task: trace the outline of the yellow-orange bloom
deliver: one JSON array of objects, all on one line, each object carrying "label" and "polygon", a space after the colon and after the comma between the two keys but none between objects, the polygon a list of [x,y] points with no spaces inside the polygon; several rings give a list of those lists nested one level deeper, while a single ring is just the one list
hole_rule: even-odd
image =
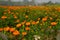
[{"label": "yellow-orange bloom", "polygon": [[5,14],[6,14],[6,12],[2,13]]},{"label": "yellow-orange bloom", "polygon": [[0,18],[4,19],[8,17],[7,16],[3,16]]},{"label": "yellow-orange bloom", "polygon": [[4,30],[5,31],[9,31],[10,28],[9,27],[5,27]]},{"label": "yellow-orange bloom", "polygon": [[25,17],[26,18],[28,18],[27,14]]},{"label": "yellow-orange bloom", "polygon": [[0,28],[0,31],[3,31],[3,28]]},{"label": "yellow-orange bloom", "polygon": [[32,24],[35,25],[36,23],[37,22],[33,21]]},{"label": "yellow-orange bloom", "polygon": [[47,27],[51,29],[52,27],[53,26],[49,26]]},{"label": "yellow-orange bloom", "polygon": [[30,24],[30,22],[26,22],[26,26],[29,26]]},{"label": "yellow-orange bloom", "polygon": [[40,22],[38,21],[35,23],[38,24]]},{"label": "yellow-orange bloom", "polygon": [[54,20],[52,19],[54,18],[50,17],[49,16],[50,20]]},{"label": "yellow-orange bloom", "polygon": [[27,31],[31,29],[28,27],[26,27],[25,30],[27,30]]},{"label": "yellow-orange bloom", "polygon": [[42,21],[47,21],[47,18],[42,18]]},{"label": "yellow-orange bloom", "polygon": [[24,25],[26,22],[26,20],[25,20],[20,24]]},{"label": "yellow-orange bloom", "polygon": [[21,27],[21,24],[20,23],[15,26],[17,27]]},{"label": "yellow-orange bloom", "polygon": [[36,19],[39,21],[40,19],[41,18]]},{"label": "yellow-orange bloom", "polygon": [[17,21],[16,19],[16,22],[20,22],[19,18]]},{"label": "yellow-orange bloom", "polygon": [[53,26],[57,25],[57,22],[51,22],[52,27]]},{"label": "yellow-orange bloom", "polygon": [[13,32],[13,36],[14,35],[16,36],[20,34],[20,32],[16,30]]},{"label": "yellow-orange bloom", "polygon": [[27,35],[27,32],[22,32],[22,34],[23,36]]},{"label": "yellow-orange bloom", "polygon": [[15,28],[10,28],[10,32],[14,32],[15,30]]},{"label": "yellow-orange bloom", "polygon": [[20,23],[23,25],[26,23],[24,22]]},{"label": "yellow-orange bloom", "polygon": [[18,18],[16,17],[18,16],[14,15],[13,14],[14,18]]}]

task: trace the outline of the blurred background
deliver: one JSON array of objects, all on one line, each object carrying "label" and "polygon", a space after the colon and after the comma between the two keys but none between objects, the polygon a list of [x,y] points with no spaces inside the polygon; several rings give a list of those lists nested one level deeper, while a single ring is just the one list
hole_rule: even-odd
[{"label": "blurred background", "polygon": [[0,0],[0,5],[7,5],[14,6],[18,6],[29,5],[33,5],[37,6],[42,5],[49,5],[56,4],[54,5],[58,4],[59,5],[60,4],[60,0]]}]

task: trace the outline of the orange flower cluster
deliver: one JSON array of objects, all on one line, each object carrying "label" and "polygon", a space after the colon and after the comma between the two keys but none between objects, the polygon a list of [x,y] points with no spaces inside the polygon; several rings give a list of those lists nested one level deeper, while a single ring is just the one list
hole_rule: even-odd
[{"label": "orange flower cluster", "polygon": [[[8,25],[7,27],[4,27],[4,28],[0,28],[0,32],[5,31],[5,32],[9,32],[12,33],[14,36],[17,36],[22,34],[22,36],[24,36],[25,37],[26,34],[28,36],[27,34],[28,34],[28,30],[29,32],[32,32],[32,34],[35,34],[35,32],[37,33],[39,33],[41,30],[42,32],[45,31],[45,29],[49,28],[50,29],[52,28],[52,26],[56,26],[58,24],[58,21],[60,20],[59,18],[60,18],[60,16],[58,16],[60,11],[60,7],[57,7],[57,8],[56,7],[52,9],[52,7],[49,7],[49,6],[33,6],[32,7],[30,6],[29,7],[28,6],[26,7],[26,6],[7,6],[8,7],[4,6],[3,8],[8,8],[6,10],[3,11],[3,15],[1,15],[1,19],[6,19],[6,20],[3,20],[1,22],[3,21],[2,25],[5,26]],[[51,12],[54,9],[54,12]],[[43,28],[40,30],[40,28]],[[55,10],[57,10],[56,12]],[[8,20],[7,22],[6,20]],[[9,26],[11,26],[10,28]],[[56,13],[57,13],[57,16]],[[33,31],[36,30],[36,31]],[[58,13],[57,12],[58,11]],[[40,14],[42,14],[40,15]],[[10,24],[12,24],[10,25]],[[47,25],[47,24],[49,24]],[[35,26],[33,27],[33,26]],[[36,11],[36,12],[35,12]],[[57,20],[56,19],[57,19]],[[45,26],[46,25],[46,26]],[[59,28],[59,27],[58,27]],[[38,30],[38,31],[37,31]],[[33,33],[34,32],[34,33]]]},{"label": "orange flower cluster", "polygon": [[8,32],[9,30],[12,34],[13,32],[13,35],[17,36],[18,35],[21,33],[17,30],[14,29],[16,28],[5,27],[4,28],[0,28],[0,31],[4,31],[3,30]]}]

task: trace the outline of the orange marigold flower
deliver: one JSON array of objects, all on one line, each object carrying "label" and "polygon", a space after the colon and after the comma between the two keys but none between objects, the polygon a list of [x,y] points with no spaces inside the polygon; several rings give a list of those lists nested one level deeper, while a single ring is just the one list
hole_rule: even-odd
[{"label": "orange marigold flower", "polygon": [[42,18],[42,21],[47,21],[47,18]]},{"label": "orange marigold flower", "polygon": [[41,18],[36,19],[39,21],[40,19]]},{"label": "orange marigold flower", "polygon": [[17,21],[16,19],[16,22],[20,22],[19,18]]},{"label": "orange marigold flower", "polygon": [[0,28],[0,31],[3,31],[3,28]]},{"label": "orange marigold flower", "polygon": [[37,22],[33,21],[32,24],[35,25],[36,23]]},{"label": "orange marigold flower", "polygon": [[26,23],[26,20],[23,21]]},{"label": "orange marigold flower", "polygon": [[5,27],[4,30],[5,31],[9,31],[10,28],[9,27]]},{"label": "orange marigold flower", "polygon": [[21,24],[20,23],[15,26],[17,27],[21,27]]},{"label": "orange marigold flower", "polygon": [[52,19],[54,18],[50,17],[49,16],[50,20],[54,20]]},{"label": "orange marigold flower", "polygon": [[18,18],[16,17],[18,16],[14,15],[13,14],[14,18]]},{"label": "orange marigold flower", "polygon": [[30,28],[28,27],[26,27],[25,30],[30,30]]},{"label": "orange marigold flower", "polygon": [[26,20],[21,23],[23,26],[26,22]]},{"label": "orange marigold flower", "polygon": [[14,32],[15,30],[15,28],[10,28],[10,32]]},{"label": "orange marigold flower", "polygon": [[27,14],[25,17],[26,18],[28,18]]},{"label": "orange marigold flower", "polygon": [[26,26],[29,26],[30,24],[30,22],[26,22]]},{"label": "orange marigold flower", "polygon": [[6,14],[6,12],[2,13],[5,14]]},{"label": "orange marigold flower", "polygon": [[26,23],[24,22],[20,23],[23,25]]},{"label": "orange marigold flower", "polygon": [[53,26],[49,26],[47,27],[51,29],[52,27]]},{"label": "orange marigold flower", "polygon": [[0,18],[4,19],[8,17],[7,16],[3,16]]},{"label": "orange marigold flower", "polygon": [[20,32],[16,30],[16,31],[13,32],[13,35],[17,36],[18,34],[19,36]]},{"label": "orange marigold flower", "polygon": [[52,27],[53,26],[57,25],[57,22],[51,22]]},{"label": "orange marigold flower", "polygon": [[27,32],[22,32],[22,34],[23,36],[27,35]]},{"label": "orange marigold flower", "polygon": [[12,12],[8,11],[9,14]]},{"label": "orange marigold flower", "polygon": [[40,22],[38,21],[35,23],[38,24]]},{"label": "orange marigold flower", "polygon": [[14,18],[17,18],[17,16],[14,16]]}]

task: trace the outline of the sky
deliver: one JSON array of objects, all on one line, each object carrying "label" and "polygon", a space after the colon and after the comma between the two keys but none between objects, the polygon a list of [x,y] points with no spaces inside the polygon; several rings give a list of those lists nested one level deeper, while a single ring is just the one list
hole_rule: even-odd
[{"label": "sky", "polygon": [[[60,0],[35,0],[36,4],[37,3],[47,2],[52,1],[53,3],[58,2],[60,3]],[[13,2],[17,2],[21,1],[22,2],[24,0],[10,0]],[[30,1],[32,0],[27,0]],[[6,1],[8,0],[4,0]]]}]

